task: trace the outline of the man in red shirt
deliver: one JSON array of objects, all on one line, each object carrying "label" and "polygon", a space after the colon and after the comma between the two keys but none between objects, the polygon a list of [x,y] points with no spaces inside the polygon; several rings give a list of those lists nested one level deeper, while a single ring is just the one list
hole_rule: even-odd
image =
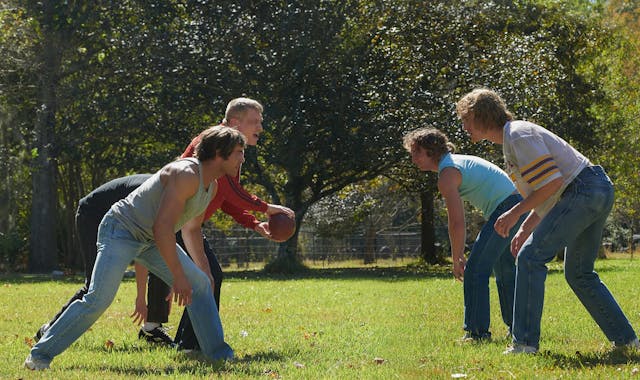
[{"label": "man in red shirt", "polygon": [[[240,184],[240,172],[235,176],[224,176],[218,179],[218,191],[205,211],[204,220],[207,220],[219,209],[231,216],[237,223],[255,231],[267,239],[278,241],[271,237],[267,222],[258,220],[250,211],[264,212],[268,216],[279,213],[284,213],[294,217],[294,212],[287,207],[266,203],[256,196],[248,193]],[[221,124],[227,126],[235,128],[245,136],[248,145],[254,146],[258,143],[259,137],[263,130],[262,125],[262,117],[263,107],[259,102],[248,98],[237,98],[230,101],[227,106],[224,119]],[[205,236],[203,234],[204,252],[209,263],[196,263],[206,273],[210,275],[216,304],[219,310],[220,294],[222,279],[222,270],[218,261]],[[182,349],[200,349],[187,312],[185,309],[174,342]],[[166,302],[162,293],[154,290],[156,286],[163,288],[164,284],[151,273],[149,277],[148,309],[158,308],[157,305]],[[185,246],[182,235],[201,234],[200,228],[184,229],[177,234],[178,242],[192,257],[193,250],[202,248]],[[153,330],[159,328],[160,324],[147,320],[140,331],[139,336],[148,338],[147,334],[153,335]],[[181,157],[191,157],[195,151],[196,147],[200,140],[200,136],[196,136],[191,142]],[[147,309],[140,307],[145,302],[137,303],[134,315],[143,320],[147,319]],[[144,287],[138,286],[138,298],[144,300]],[[146,275],[146,270],[142,266],[141,275]]]}]

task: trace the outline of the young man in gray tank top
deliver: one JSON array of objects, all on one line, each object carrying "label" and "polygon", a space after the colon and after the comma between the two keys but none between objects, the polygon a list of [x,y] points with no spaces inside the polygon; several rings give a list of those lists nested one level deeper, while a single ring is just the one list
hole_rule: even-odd
[{"label": "young man in gray tank top", "polygon": [[[134,260],[141,263],[172,287],[175,301],[187,307],[203,355],[210,360],[233,358],[233,351],[224,340],[223,331],[211,288],[212,278],[206,258],[193,255],[192,259],[176,244],[175,233],[184,226],[192,224],[201,225],[205,210],[217,189],[216,179],[224,175],[235,175],[244,161],[245,137],[236,130],[228,127],[215,126],[204,131],[195,158],[182,159],[167,164],[127,197],[113,205],[102,221],[98,231],[98,253],[88,293],[80,300],[75,300],[33,347],[24,364],[28,369],[39,370],[48,368],[53,358],[64,351],[92,325],[113,301],[124,273],[130,262]],[[185,242],[188,247],[203,244],[201,239]],[[193,252],[203,252],[203,249],[194,249]]]}]

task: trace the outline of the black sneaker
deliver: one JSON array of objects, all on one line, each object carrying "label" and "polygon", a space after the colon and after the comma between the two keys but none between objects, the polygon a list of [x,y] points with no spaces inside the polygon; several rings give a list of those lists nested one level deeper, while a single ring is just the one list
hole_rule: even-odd
[{"label": "black sneaker", "polygon": [[138,334],[139,339],[145,338],[147,342],[152,343],[165,344],[170,346],[174,346],[174,343],[170,336],[167,334],[165,329],[161,326],[155,328],[150,331],[146,331],[141,328]]},{"label": "black sneaker", "polygon": [[34,336],[34,341],[37,342],[40,340],[45,333],[48,328],[49,328],[49,324],[47,323],[45,323],[38,329]]}]

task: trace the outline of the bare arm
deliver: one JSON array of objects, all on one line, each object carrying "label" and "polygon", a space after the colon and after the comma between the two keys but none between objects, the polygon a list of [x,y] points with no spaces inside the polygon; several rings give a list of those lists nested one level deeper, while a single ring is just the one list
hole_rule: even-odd
[{"label": "bare arm", "polygon": [[136,289],[137,293],[134,312],[130,316],[133,320],[133,322],[139,325],[147,320],[147,315],[146,294],[148,272],[147,268],[140,264],[136,262],[134,266],[135,266],[135,271]]},{"label": "bare arm", "polygon": [[[506,212],[501,215],[496,221],[494,227],[499,235],[503,237],[507,237],[511,229],[517,222],[521,215],[533,209],[541,204],[558,191],[562,186],[563,182],[563,178],[556,178],[533,192],[526,198]],[[529,225],[533,220],[528,223]]]},{"label": "bare arm", "polygon": [[440,174],[438,181],[438,187],[440,192],[444,198],[447,207],[448,221],[448,230],[450,241],[453,264],[453,273],[455,278],[463,281],[464,267],[466,263],[464,253],[466,237],[466,225],[464,211],[464,206],[458,190],[461,182],[461,174],[457,169],[451,168],[446,168]]},{"label": "bare arm", "polygon": [[158,211],[153,226],[153,233],[156,245],[173,276],[173,290],[174,298],[181,306],[191,304],[192,288],[185,275],[177,255],[174,227],[183,212],[186,201],[197,192],[199,181],[199,175],[188,169],[180,167],[178,163],[172,163],[162,169],[161,178],[164,187]]},{"label": "bare arm", "polygon": [[202,231],[201,227],[204,220],[204,213],[187,222],[182,228],[182,237],[186,248],[190,256],[194,262],[209,278],[213,289],[214,281],[210,268],[210,264],[205,254],[204,248]]},{"label": "bare arm", "polygon": [[541,219],[535,212],[531,212],[524,221],[515,235],[511,242],[511,252],[514,257],[517,257],[519,251],[522,246],[526,240],[533,231],[538,224]]}]

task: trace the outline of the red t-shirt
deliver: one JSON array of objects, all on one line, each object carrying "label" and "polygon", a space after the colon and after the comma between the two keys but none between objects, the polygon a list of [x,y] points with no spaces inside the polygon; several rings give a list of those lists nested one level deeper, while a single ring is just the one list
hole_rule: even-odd
[{"label": "red t-shirt", "polygon": [[[261,222],[248,211],[267,212],[268,204],[256,196],[248,193],[240,184],[240,172],[234,177],[226,175],[217,179],[218,189],[216,194],[209,204],[205,212],[204,220],[207,220],[219,209],[234,218],[236,222],[249,229],[253,229]],[[197,145],[201,138],[199,134],[191,142],[181,156],[183,158],[193,156]]]}]

